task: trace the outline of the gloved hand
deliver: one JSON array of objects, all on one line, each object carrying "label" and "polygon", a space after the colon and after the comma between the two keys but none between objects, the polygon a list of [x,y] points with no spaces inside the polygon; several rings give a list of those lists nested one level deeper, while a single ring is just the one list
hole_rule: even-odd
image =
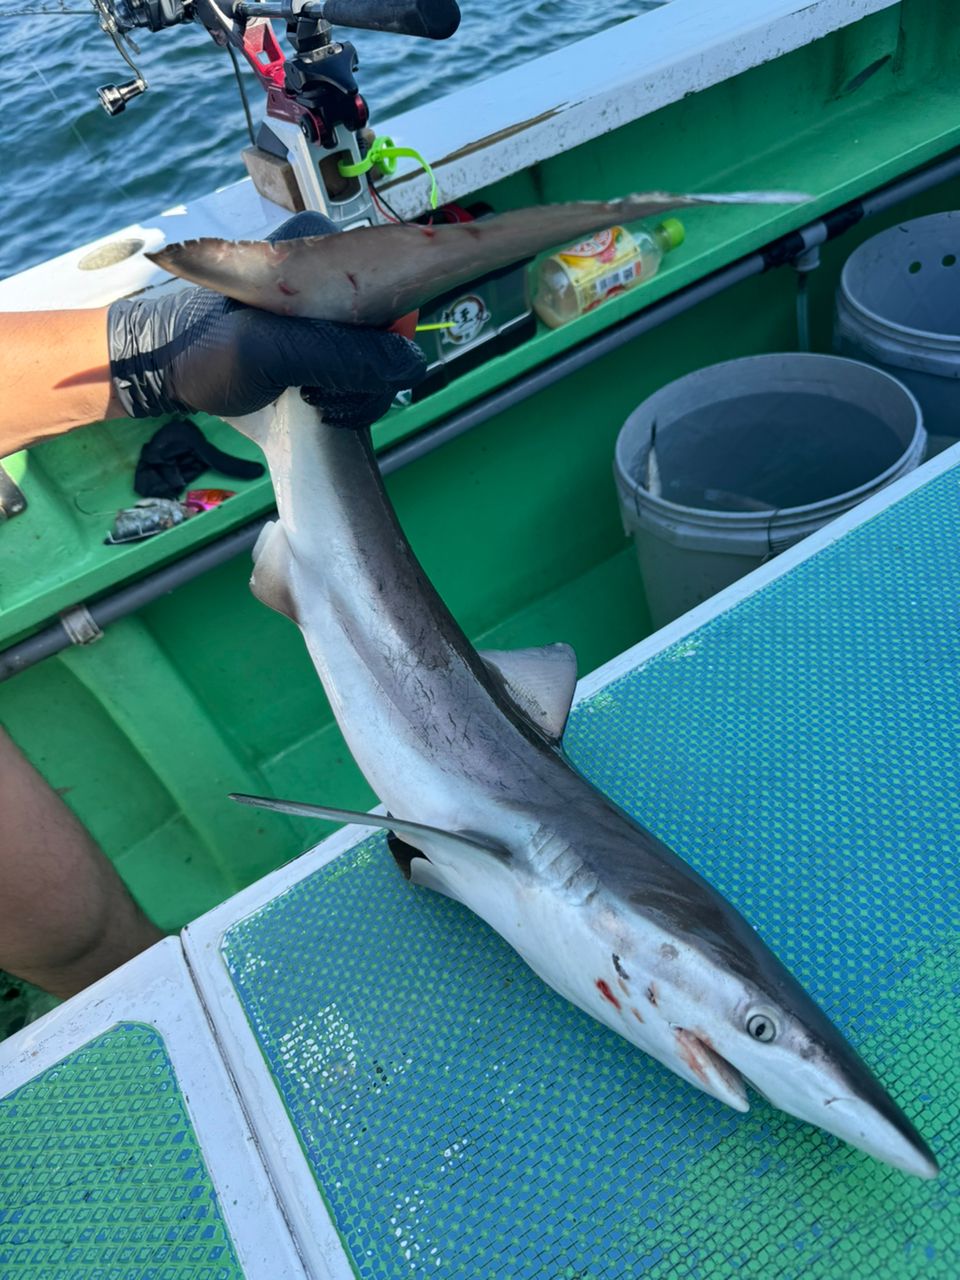
[{"label": "gloved hand", "polygon": [[[112,379],[123,408],[131,417],[153,417],[165,414],[200,411],[231,417],[249,414],[271,403],[289,386],[309,386],[317,391],[310,397],[331,425],[355,427],[368,425],[385,413],[397,391],[416,385],[425,374],[425,360],[416,345],[395,334],[330,322],[280,316],[250,307],[203,288],[190,287],[167,295],[120,300],[108,309],[108,334]],[[294,215],[269,238],[274,241],[336,232],[335,224],[316,212]]]}]

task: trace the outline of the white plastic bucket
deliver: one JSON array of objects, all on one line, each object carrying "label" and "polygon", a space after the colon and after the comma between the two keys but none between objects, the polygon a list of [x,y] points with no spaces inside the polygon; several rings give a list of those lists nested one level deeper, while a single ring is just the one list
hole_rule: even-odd
[{"label": "white plastic bucket", "polygon": [[920,407],[911,392],[893,377],[869,365],[829,355],[795,353],[750,357],[701,369],[662,388],[631,413],[618,436],[614,469],[625,531],[634,538],[652,621],[659,628],[911,470],[921,462],[927,442]]},{"label": "white plastic bucket", "polygon": [[844,266],[837,294],[834,347],[840,354],[863,360],[892,373],[912,391],[920,404],[933,453],[955,442],[960,435],[960,212],[947,212],[919,218],[891,228],[869,239],[851,254]]}]

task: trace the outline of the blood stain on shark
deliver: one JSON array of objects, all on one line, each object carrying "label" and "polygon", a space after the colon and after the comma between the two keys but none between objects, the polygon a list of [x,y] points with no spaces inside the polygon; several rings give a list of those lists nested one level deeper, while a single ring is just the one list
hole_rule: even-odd
[{"label": "blood stain on shark", "polygon": [[619,1012],[622,1008],[621,1003],[613,993],[610,987],[604,979],[597,979],[595,984],[602,997],[617,1008]]}]

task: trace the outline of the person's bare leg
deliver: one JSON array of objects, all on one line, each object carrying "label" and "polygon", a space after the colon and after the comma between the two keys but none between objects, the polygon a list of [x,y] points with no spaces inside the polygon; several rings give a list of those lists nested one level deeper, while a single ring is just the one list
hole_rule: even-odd
[{"label": "person's bare leg", "polygon": [[73,995],[163,937],[134,902],[115,869],[73,813],[0,729],[0,968],[62,999]]}]

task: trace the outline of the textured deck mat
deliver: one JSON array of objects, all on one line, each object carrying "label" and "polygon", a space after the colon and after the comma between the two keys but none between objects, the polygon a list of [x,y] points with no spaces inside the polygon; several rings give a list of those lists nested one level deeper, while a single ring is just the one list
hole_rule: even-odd
[{"label": "textured deck mat", "polygon": [[119,1024],[0,1100],[0,1280],[243,1280],[218,1204],[162,1038],[153,1028],[140,1024]]},{"label": "textured deck mat", "polygon": [[909,1179],[756,1099],[749,1116],[738,1115],[690,1087],[549,992],[490,930],[462,908],[403,881],[379,838],[371,838],[233,928],[224,940],[224,957],[356,1271],[365,1280],[421,1275],[542,1280],[714,1280],[733,1275],[784,1280],[955,1280],[960,1274],[960,884],[960,471],[955,468],[581,705],[565,739],[578,766],[675,847],[740,907],[857,1045],[939,1154],[945,1171],[933,1184]]}]

